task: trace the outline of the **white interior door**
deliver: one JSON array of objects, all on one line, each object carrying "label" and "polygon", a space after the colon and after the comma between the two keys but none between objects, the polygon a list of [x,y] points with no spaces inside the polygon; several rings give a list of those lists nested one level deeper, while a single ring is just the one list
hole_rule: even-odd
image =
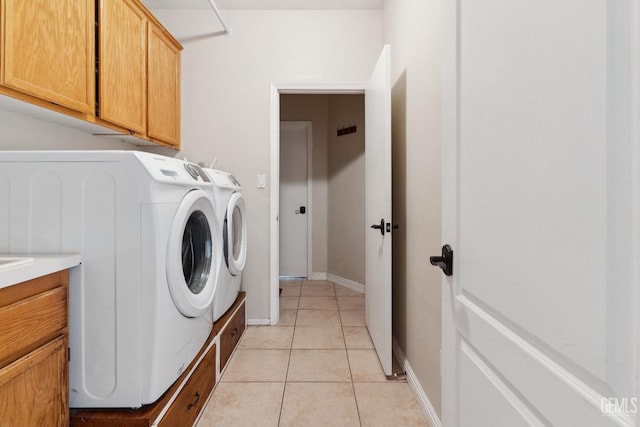
[{"label": "white interior door", "polygon": [[385,374],[391,375],[392,356],[391,267],[392,254],[391,235],[391,117],[390,54],[390,45],[385,45],[368,82],[365,93],[365,223],[367,228],[365,232],[365,281],[366,323]]},{"label": "white interior door", "polygon": [[636,60],[634,2],[597,0],[445,1],[443,161],[443,242],[454,248],[453,276],[443,278],[443,426],[638,426],[638,226],[638,143],[633,112],[635,77],[631,70]]},{"label": "white interior door", "polygon": [[279,211],[280,235],[279,245],[280,249],[279,273],[281,277],[307,277],[308,273],[308,178],[308,137],[310,133],[310,124],[306,122],[281,122],[280,127],[280,207]]}]

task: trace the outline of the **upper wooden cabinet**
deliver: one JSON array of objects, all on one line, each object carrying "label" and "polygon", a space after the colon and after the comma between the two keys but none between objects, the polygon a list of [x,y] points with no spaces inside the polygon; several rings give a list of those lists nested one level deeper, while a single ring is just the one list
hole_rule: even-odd
[{"label": "upper wooden cabinet", "polygon": [[[0,26],[2,30],[0,56],[0,92],[31,102],[33,97],[93,116],[95,108],[95,54],[94,50],[95,6],[94,0],[0,0]],[[20,97],[24,93],[28,97]]]},{"label": "upper wooden cabinet", "polygon": [[181,47],[137,0],[99,0],[99,110],[98,115],[100,119],[155,142],[179,149],[180,137],[180,61]]},{"label": "upper wooden cabinet", "polygon": [[99,0],[99,118],[123,127],[127,130],[136,132],[142,135],[146,134],[147,107],[147,78],[146,67],[148,19],[139,5],[130,0]]},{"label": "upper wooden cabinet", "polygon": [[149,28],[148,72],[148,134],[150,138],[166,142],[178,146],[180,138],[180,55],[181,47],[173,40],[169,38],[163,30],[152,24]]},{"label": "upper wooden cabinet", "polygon": [[180,66],[182,46],[169,34],[139,0],[0,0],[0,95],[5,95],[97,124],[97,134],[105,127],[144,140],[180,149]]}]

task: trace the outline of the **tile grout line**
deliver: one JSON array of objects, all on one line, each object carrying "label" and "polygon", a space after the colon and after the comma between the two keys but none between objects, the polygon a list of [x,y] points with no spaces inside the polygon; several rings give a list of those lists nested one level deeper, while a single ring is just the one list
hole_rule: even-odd
[{"label": "tile grout line", "polygon": [[[351,383],[351,386],[358,419],[359,426],[361,427],[362,423],[358,404],[356,396],[352,370],[344,331],[344,326],[342,322],[342,317],[340,308],[338,304],[338,297],[335,289],[335,285],[332,282],[334,294],[332,298],[335,299],[340,325],[339,327],[342,335],[344,347],[335,349],[320,348],[298,349],[299,350],[343,350],[345,355],[347,358],[347,364],[349,371],[350,381],[345,382],[337,381],[303,381],[301,382],[322,383]],[[287,366],[287,374],[286,374],[278,421],[278,426],[280,426],[282,419],[282,414],[284,403],[284,398],[288,383],[296,383],[296,381],[289,381],[288,376],[293,348],[293,343],[296,333],[296,329],[303,326],[298,326],[298,316],[300,308],[300,300],[302,297],[302,286],[304,286],[304,280],[302,280],[301,292],[298,298],[298,305],[296,311],[296,317],[294,323],[291,345],[289,352],[289,358]],[[317,326],[320,328],[324,328],[324,326]]]},{"label": "tile grout line", "polygon": [[294,325],[292,333],[291,342],[289,348],[289,357],[287,363],[287,370],[285,375],[283,388],[281,400],[280,409],[278,419],[278,426],[280,426],[282,417],[282,413],[284,404],[284,399],[287,387],[288,379],[288,374],[290,366],[291,357],[293,344],[293,340],[295,335],[295,325],[297,322],[297,313],[298,309],[296,309],[296,320],[294,321]]},{"label": "tile grout line", "polygon": [[[355,388],[353,375],[350,358],[346,341],[346,337],[344,333],[344,327],[345,326],[341,326],[343,334],[343,338],[345,347],[345,353],[346,353],[349,370],[351,381],[352,390],[353,392],[354,402],[356,406],[357,416],[358,414],[358,420],[360,427],[362,426],[362,422],[359,409]],[[340,324],[342,325],[342,319]]]}]

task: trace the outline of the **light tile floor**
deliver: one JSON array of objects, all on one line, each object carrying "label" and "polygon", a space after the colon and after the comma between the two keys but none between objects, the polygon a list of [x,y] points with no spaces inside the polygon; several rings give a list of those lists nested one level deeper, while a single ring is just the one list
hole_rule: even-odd
[{"label": "light tile floor", "polygon": [[280,324],[274,327],[266,326],[248,327],[200,419],[198,427],[218,427],[253,426],[265,427],[384,426],[397,427],[428,426],[406,382],[386,380],[365,325],[364,298],[361,294],[327,281],[281,281],[280,312]]}]

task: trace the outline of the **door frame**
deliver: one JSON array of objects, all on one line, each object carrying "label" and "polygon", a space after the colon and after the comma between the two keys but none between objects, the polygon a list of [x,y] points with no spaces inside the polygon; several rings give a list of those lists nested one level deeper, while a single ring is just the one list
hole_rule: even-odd
[{"label": "door frame", "polygon": [[[285,124],[290,127],[303,127],[306,131],[307,157],[307,199],[306,203],[307,211],[306,215],[307,225],[307,278],[311,278],[312,268],[312,212],[312,196],[313,168],[312,164],[313,160],[313,134],[312,121],[295,121],[283,120],[279,123]],[[279,203],[280,181],[278,176],[278,201]]]},{"label": "door frame", "polygon": [[271,83],[270,92],[270,165],[269,180],[272,186],[269,197],[270,202],[269,215],[269,254],[270,312],[270,325],[277,325],[279,318],[279,224],[278,220],[279,206],[279,186],[280,164],[279,160],[280,152],[280,94],[365,94],[366,82],[336,82],[334,83]]}]

